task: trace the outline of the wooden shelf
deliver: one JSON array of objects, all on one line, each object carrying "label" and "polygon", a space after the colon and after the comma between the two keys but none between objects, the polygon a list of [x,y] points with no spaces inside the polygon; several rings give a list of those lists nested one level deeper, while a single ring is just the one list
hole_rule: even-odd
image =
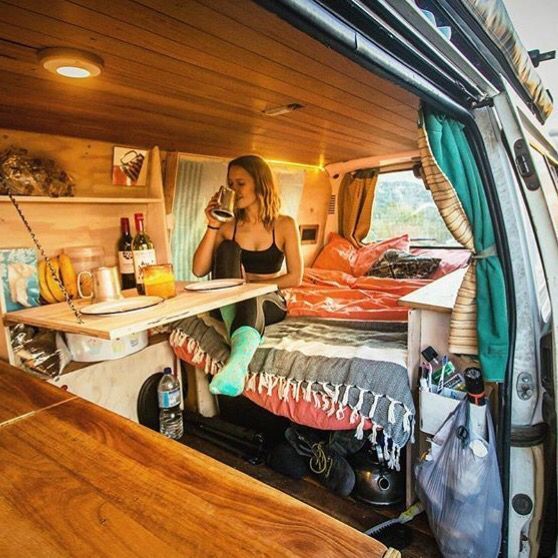
[{"label": "wooden shelf", "polygon": [[[38,379],[53,382],[67,375],[83,369],[92,367],[104,362],[116,362],[128,357],[122,357],[118,359],[94,361],[88,362],[80,362],[72,360],[66,365],[60,375],[54,377],[23,366],[19,361],[13,365],[19,368],[24,369],[26,373]],[[148,337],[148,346],[138,352],[141,352],[147,348],[160,343],[168,342],[170,333],[156,333]],[[0,389],[0,400],[2,394]]]},{"label": "wooden shelf", "polygon": [[[154,244],[160,262],[172,262],[167,226],[160,153],[156,146],[150,150],[148,173],[145,186],[131,187],[116,187],[110,183],[107,173],[113,158],[113,145],[106,143],[93,145],[88,141],[75,138],[64,138],[17,132],[11,132],[3,136],[2,143],[9,137],[11,142],[35,147],[38,151],[64,164],[79,186],[76,191],[77,195],[72,197],[26,196],[14,196],[34,232],[49,255],[56,253],[67,247],[96,245],[105,247],[105,265],[116,265],[116,242],[120,235],[119,221],[123,217],[133,220],[134,213],[141,211],[145,216],[148,232]],[[12,205],[10,198],[4,194],[0,194],[0,223],[11,234],[0,237],[0,248],[33,247],[29,233]],[[3,312],[0,312],[0,359],[12,362],[14,357],[10,349],[9,328]],[[38,327],[51,327],[41,321],[45,314],[50,315],[54,308],[45,307],[29,309],[33,312],[38,312]],[[106,331],[91,334],[106,338],[111,338]],[[86,322],[94,321],[95,330],[99,321],[89,318]],[[61,152],[66,158],[58,158]],[[78,305],[85,303],[79,300]],[[170,306],[165,303],[160,306]]]},{"label": "wooden shelf", "polygon": [[463,278],[468,268],[463,268],[452,272],[433,282],[400,298],[398,302],[399,305],[448,313],[451,313],[454,307],[458,292],[463,280]]},{"label": "wooden shelf", "polygon": [[[119,204],[117,205],[130,204],[163,203],[163,199],[159,198],[139,198],[101,197],[64,197],[28,196],[15,196],[17,203],[36,203],[81,204]],[[0,203],[11,203],[10,199],[5,194],[0,197]]]}]

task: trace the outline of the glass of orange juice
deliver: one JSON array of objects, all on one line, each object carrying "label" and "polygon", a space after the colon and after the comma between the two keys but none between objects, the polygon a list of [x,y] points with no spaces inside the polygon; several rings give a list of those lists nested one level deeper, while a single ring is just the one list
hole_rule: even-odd
[{"label": "glass of orange juice", "polygon": [[166,299],[176,296],[176,287],[172,264],[168,263],[166,264],[157,264],[144,266],[142,269],[146,295],[155,296],[159,296]]}]

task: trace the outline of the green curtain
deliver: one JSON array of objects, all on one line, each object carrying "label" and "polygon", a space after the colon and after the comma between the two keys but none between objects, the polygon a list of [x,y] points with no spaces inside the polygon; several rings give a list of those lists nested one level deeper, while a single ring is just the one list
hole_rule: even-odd
[{"label": "green curtain", "polygon": [[480,362],[485,380],[501,382],[504,380],[509,348],[508,332],[509,326],[504,279],[500,260],[496,253],[493,225],[479,171],[465,134],[463,124],[444,114],[435,111],[427,106],[423,106],[423,115],[431,149],[438,165],[452,184],[472,226],[477,260],[476,270],[477,304],[477,331]]}]

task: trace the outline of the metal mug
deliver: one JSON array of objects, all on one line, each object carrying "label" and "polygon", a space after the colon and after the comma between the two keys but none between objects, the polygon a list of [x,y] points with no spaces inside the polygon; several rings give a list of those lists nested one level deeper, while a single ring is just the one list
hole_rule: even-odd
[{"label": "metal mug", "polygon": [[138,180],[145,158],[143,154],[138,152],[134,150],[130,150],[123,155],[120,159],[121,167],[124,173],[130,179],[135,182]]},{"label": "metal mug", "polygon": [[221,222],[226,222],[232,220],[234,217],[234,211],[236,194],[234,190],[226,186],[221,186],[219,190],[218,199],[217,201],[218,205],[214,208],[211,211],[212,216],[217,220]]},{"label": "metal mug", "polygon": [[[99,302],[117,300],[124,298],[121,291],[119,276],[117,267],[106,267],[102,266],[90,271],[86,270],[79,273],[77,279],[78,294],[82,298],[90,298],[94,302]],[[84,295],[81,286],[81,276],[90,275],[92,286],[90,295]]]}]

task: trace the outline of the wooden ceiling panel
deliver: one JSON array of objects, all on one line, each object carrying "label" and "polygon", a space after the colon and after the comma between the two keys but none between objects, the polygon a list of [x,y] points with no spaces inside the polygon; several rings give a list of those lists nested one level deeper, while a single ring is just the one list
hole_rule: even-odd
[{"label": "wooden ceiling panel", "polygon": [[[209,61],[204,53],[200,53],[198,58],[206,57],[205,62],[216,68],[214,72],[221,89],[220,94],[221,99],[231,95],[239,83],[244,90],[238,93],[244,99],[260,100],[256,97],[258,90],[279,92],[274,103],[264,100],[256,108],[258,112],[267,106],[287,103],[295,97],[308,107],[315,106],[326,112],[332,112],[346,118],[352,118],[359,122],[369,122],[375,127],[374,134],[382,133],[382,139],[393,137],[400,142],[401,136],[414,140],[415,132],[402,128],[398,123],[408,126],[409,118],[415,118],[414,108],[406,118],[393,111],[385,111],[383,107],[375,104],[371,114],[369,103],[359,109],[351,107],[350,103],[352,96],[346,93],[341,100],[322,97],[322,82],[316,82],[311,90],[306,91],[298,88],[294,97],[292,87],[283,81],[240,67],[236,67],[225,59],[215,61],[215,56]],[[80,48],[89,48],[91,41],[95,41],[96,49],[105,59],[108,65],[115,65],[120,72],[129,68],[128,73],[133,70],[132,79],[145,75],[151,79],[158,78],[157,83],[180,83],[183,79],[182,74],[188,59],[180,48],[175,56],[183,56],[184,62],[171,55],[171,48],[176,49],[176,45],[171,45],[165,54],[158,54],[149,48],[141,51],[127,43],[123,44],[106,36],[85,31],[81,27],[71,26],[45,16],[41,18],[20,9],[7,7],[0,11],[0,17],[26,25],[21,31],[4,28],[3,33],[11,33],[16,36],[27,35],[29,30],[43,29],[46,20],[51,34],[37,37],[41,45],[64,46],[70,39],[73,46]],[[194,72],[190,71],[190,85],[199,94],[203,94],[204,76],[196,75],[194,65]],[[267,80],[269,87],[255,85],[256,78],[260,82]],[[159,75],[158,68],[169,70],[171,75]],[[125,58],[114,60],[114,51]],[[198,51],[192,50],[187,53],[192,56]],[[40,9],[47,11],[52,5]],[[143,29],[139,34],[136,27],[136,35],[142,35]],[[95,86],[92,80],[88,85]]]},{"label": "wooden ceiling panel", "polygon": [[[156,143],[162,148],[226,156],[255,151],[267,157],[316,164],[415,149],[417,97],[357,66],[247,0],[210,0],[164,3],[153,0],[52,0],[47,3],[36,0],[0,1],[0,93],[5,103],[0,115],[0,126],[71,135],[143,145]],[[66,46],[91,51],[103,57],[106,66],[100,77],[86,80],[71,80],[48,73],[37,63],[36,50],[50,46]],[[294,102],[305,105],[301,110],[278,117],[264,116],[262,109]]]},{"label": "wooden ceiling panel", "polygon": [[[235,102],[235,111],[230,111],[230,105],[201,96],[199,87],[183,88],[179,82],[161,87],[157,93],[151,92],[148,88],[149,83],[142,80],[135,80],[128,73],[126,68],[121,68],[112,80],[109,73],[114,73],[114,69],[108,70],[104,80],[97,82],[94,91],[86,81],[74,82],[72,88],[52,74],[44,73],[36,83],[31,83],[30,78],[24,86],[20,79],[15,85],[18,91],[42,89],[41,103],[52,97],[49,91],[49,87],[57,100],[62,98],[71,103],[82,100],[90,105],[98,103],[143,107],[145,111],[167,113],[171,110],[183,121],[185,114],[198,114],[206,121],[210,121],[230,127],[239,121],[254,123],[254,112],[245,105]],[[342,116],[338,117],[334,129],[329,125],[331,121],[319,120],[323,112],[311,106],[290,116],[297,122],[297,128],[293,130],[290,122],[283,119],[273,119],[257,114],[259,126],[266,126],[271,132],[275,130],[290,133],[293,138],[315,136],[316,131],[326,132],[332,140],[351,143],[359,145],[364,141],[377,148],[396,148],[402,139],[397,136],[387,133],[369,124],[355,128],[360,122]],[[4,50],[10,55],[0,59],[0,71],[5,72],[4,87],[6,94],[13,90],[9,72],[38,79],[35,55],[27,50],[8,44],[4,44]],[[161,83],[168,83],[168,76],[160,74]],[[49,93],[45,98],[44,93]]]}]

